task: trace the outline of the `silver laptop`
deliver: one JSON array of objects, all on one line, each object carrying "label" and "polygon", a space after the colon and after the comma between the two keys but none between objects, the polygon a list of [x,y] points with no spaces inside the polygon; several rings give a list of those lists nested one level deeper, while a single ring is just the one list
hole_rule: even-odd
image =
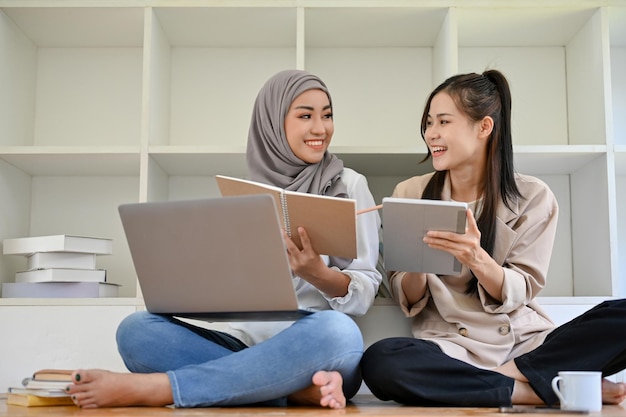
[{"label": "silver laptop", "polygon": [[251,320],[294,320],[311,312],[299,309],[274,201],[270,195],[251,195],[244,196],[189,200],[124,204],[118,208],[147,310],[151,312],[210,321]]}]

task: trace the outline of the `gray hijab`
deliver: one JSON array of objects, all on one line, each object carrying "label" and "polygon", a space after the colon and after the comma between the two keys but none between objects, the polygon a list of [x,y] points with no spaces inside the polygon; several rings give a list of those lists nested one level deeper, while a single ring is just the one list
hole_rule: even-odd
[{"label": "gray hijab", "polygon": [[[301,70],[286,70],[278,73],[269,79],[261,89],[254,104],[247,145],[247,163],[250,180],[273,185],[293,191],[338,197],[348,197],[346,186],[340,178],[343,168],[343,161],[327,151],[319,163],[311,164],[303,161],[294,154],[290,147],[285,134],[284,125],[285,117],[293,100],[306,90],[319,89],[326,93],[332,108],[332,100],[325,84],[316,76]],[[352,260],[338,257],[330,257],[330,265],[343,269],[349,265]]]},{"label": "gray hijab", "polygon": [[296,157],[289,145],[285,134],[284,125],[285,117],[293,100],[306,90],[319,89],[327,94],[332,108],[332,100],[325,84],[316,76],[300,70],[286,70],[278,73],[268,80],[259,93],[255,102],[248,136],[247,151],[247,162],[250,180],[277,186],[288,190],[329,196],[347,197],[347,190],[340,178],[343,168],[343,161],[327,151],[321,161],[316,164],[309,164]]}]

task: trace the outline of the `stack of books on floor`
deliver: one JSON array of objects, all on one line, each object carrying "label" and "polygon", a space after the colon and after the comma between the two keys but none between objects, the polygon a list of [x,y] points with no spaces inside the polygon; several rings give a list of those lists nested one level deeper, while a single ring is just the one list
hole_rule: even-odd
[{"label": "stack of books on floor", "polygon": [[2,284],[2,298],[38,298],[117,297],[119,292],[119,285],[107,282],[106,270],[96,268],[96,259],[98,255],[107,255],[112,253],[112,239],[70,235],[50,235],[45,236],[17,238],[3,240],[3,255],[17,255],[26,257],[27,265],[25,270],[15,272],[15,282]]},{"label": "stack of books on floor", "polygon": [[73,405],[70,395],[66,392],[66,387],[72,383],[70,370],[45,369],[35,372],[32,376],[22,379],[22,386],[8,388],[7,405],[32,406],[45,406],[68,405]]}]

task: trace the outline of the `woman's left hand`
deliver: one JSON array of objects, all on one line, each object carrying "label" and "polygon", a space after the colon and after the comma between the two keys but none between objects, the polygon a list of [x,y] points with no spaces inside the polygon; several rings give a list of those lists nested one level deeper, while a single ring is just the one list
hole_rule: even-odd
[{"label": "woman's left hand", "polygon": [[467,226],[464,234],[444,231],[428,231],[423,240],[431,248],[442,250],[451,254],[457,258],[461,263],[471,268],[477,261],[483,251],[480,244],[481,235],[472,212],[469,208],[466,213],[467,217]]}]

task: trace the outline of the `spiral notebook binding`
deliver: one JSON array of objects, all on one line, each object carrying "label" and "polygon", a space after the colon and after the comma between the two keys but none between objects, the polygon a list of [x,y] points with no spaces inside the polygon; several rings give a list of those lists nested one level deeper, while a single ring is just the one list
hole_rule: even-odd
[{"label": "spiral notebook binding", "polygon": [[280,193],[280,201],[284,223],[285,230],[288,236],[291,237],[291,233],[290,220],[288,210],[286,194],[285,195],[284,191]]}]

